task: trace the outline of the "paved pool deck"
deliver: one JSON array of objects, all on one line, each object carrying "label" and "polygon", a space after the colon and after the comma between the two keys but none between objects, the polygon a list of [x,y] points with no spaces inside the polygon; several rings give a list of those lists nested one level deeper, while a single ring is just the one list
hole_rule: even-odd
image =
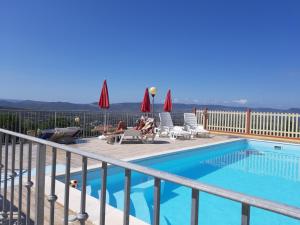
[{"label": "paved pool deck", "polygon": [[[212,134],[211,137],[205,138],[193,138],[190,140],[172,140],[169,138],[163,138],[159,137],[155,138],[154,143],[144,144],[138,141],[130,140],[124,140],[122,144],[107,144],[105,140],[101,140],[97,137],[93,138],[81,139],[76,142],[78,143],[71,146],[75,147],[85,151],[103,155],[108,156],[119,159],[126,160],[145,157],[151,155],[163,154],[170,151],[174,150],[183,149],[187,149],[202,145],[211,144],[228,140],[233,140],[238,138],[237,136],[225,135],[218,135]],[[76,164],[81,167],[81,160]],[[91,162],[92,164],[96,162]]]}]

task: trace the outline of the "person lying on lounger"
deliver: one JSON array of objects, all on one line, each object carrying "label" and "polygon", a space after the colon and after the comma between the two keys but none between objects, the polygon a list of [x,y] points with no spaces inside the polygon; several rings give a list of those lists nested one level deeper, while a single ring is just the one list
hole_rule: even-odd
[{"label": "person lying on lounger", "polygon": [[107,143],[112,144],[115,142],[119,141],[119,135],[124,133],[124,132],[127,128],[127,127],[124,121],[119,121],[119,122],[115,131],[111,133],[107,133],[106,135]]},{"label": "person lying on lounger", "polygon": [[154,123],[154,119],[152,118],[147,118],[146,122],[145,120],[145,125],[142,127],[141,132],[144,134],[153,134],[154,132],[154,127],[155,129]]},{"label": "person lying on lounger", "polygon": [[145,125],[145,119],[143,116],[139,119],[138,119],[134,128],[134,129],[139,130],[141,130]]},{"label": "person lying on lounger", "polygon": [[120,134],[124,133],[124,132],[127,128],[127,127],[124,121],[119,121],[119,122],[115,131],[114,134]]}]

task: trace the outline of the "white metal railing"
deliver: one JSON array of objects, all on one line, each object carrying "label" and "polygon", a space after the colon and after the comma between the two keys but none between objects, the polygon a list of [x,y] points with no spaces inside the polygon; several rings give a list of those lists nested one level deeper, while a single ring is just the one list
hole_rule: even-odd
[{"label": "white metal railing", "polygon": [[[290,138],[300,138],[300,114],[287,113],[263,112],[239,111],[200,110],[196,111],[199,124],[204,124],[207,130],[216,131],[250,134]],[[77,126],[81,128],[80,137],[89,137],[101,135],[101,129],[94,129],[99,128],[104,124],[104,113],[100,111],[99,112],[71,111],[43,111],[13,110],[0,110],[0,128],[6,129],[25,134],[29,131],[34,131],[59,127],[64,127]],[[106,116],[108,127],[115,127],[121,119],[129,126],[134,126],[137,119],[139,119],[143,113],[137,112],[115,112],[109,111]],[[184,125],[183,116],[183,112],[174,112],[171,117],[175,125]],[[159,121],[158,114],[155,113],[156,121]]]},{"label": "white metal railing", "polygon": [[246,113],[244,112],[224,111],[209,111],[209,114],[207,128],[210,130],[218,130],[231,132],[244,133],[245,131],[245,117]]},{"label": "white metal railing", "polygon": [[258,135],[279,137],[292,138],[300,138],[300,114],[288,113],[262,112],[252,112],[249,110],[244,112],[240,111],[231,111],[201,110],[197,110],[196,112],[199,124],[203,124],[207,130],[238,133]]},{"label": "white metal railing", "polygon": [[284,113],[270,113],[256,112],[252,112],[251,115],[251,131],[250,129],[251,134],[265,135],[274,136],[294,138],[299,138],[300,136],[300,124],[299,122],[300,118],[300,114]]},{"label": "white metal railing", "polygon": [[[76,218],[83,225],[89,217],[86,211],[86,192],[87,170],[88,160],[95,160],[102,163],[101,172],[101,196],[99,217],[100,225],[105,225],[106,186],[107,184],[107,165],[110,164],[123,168],[125,172],[123,222],[124,225],[129,225],[130,201],[131,177],[132,171],[138,172],[154,178],[154,188],[153,225],[159,225],[160,217],[160,203],[161,181],[168,181],[192,189],[191,202],[191,214],[190,225],[198,225],[199,201],[199,193],[204,192],[224,198],[232,200],[240,203],[242,207],[241,214],[241,225],[250,225],[250,210],[252,206],[300,220],[300,208],[290,206],[274,202],[209,185],[193,180],[142,166],[132,163],[123,161],[99,154],[94,154],[72,147],[51,142],[6,130],[0,128],[0,143],[1,149],[0,165],[0,174],[2,174],[2,168],[4,173],[3,192],[1,185],[0,190],[2,205],[0,206],[1,224],[7,224],[11,225],[15,222],[20,223],[32,224],[30,220],[30,196],[33,183],[29,175],[25,184],[27,191],[26,198],[23,200],[22,196],[23,186],[19,184],[17,192],[15,189],[15,159],[17,154],[19,159],[19,167],[23,169],[23,152],[26,151],[29,164],[26,169],[31,173],[32,149],[32,145],[37,145],[35,189],[35,203],[34,207],[35,215],[33,223],[37,225],[43,225],[45,216],[44,214],[45,208],[44,202],[45,184],[46,148],[47,147],[52,149],[52,153],[51,166],[52,164],[50,195],[47,197],[50,202],[49,216],[50,220],[50,225],[54,224],[55,211],[54,209],[57,198],[56,194],[55,186],[57,150],[62,150],[65,154],[65,160],[66,168],[65,172],[64,209],[63,224],[68,225],[69,209],[69,194],[70,172],[71,158],[73,154],[78,155],[82,158],[81,186],[80,209]],[[25,216],[25,222],[21,220],[22,201],[26,201],[27,206]],[[19,194],[18,211],[14,212],[14,194]],[[17,138],[20,144],[19,149],[20,150],[16,151]],[[8,170],[11,170],[11,178],[8,182]],[[22,182],[22,172],[19,176],[19,182]],[[18,215],[17,219],[13,218],[16,213]],[[25,143],[28,147],[27,149],[23,148]],[[8,196],[8,188],[10,188],[10,196]],[[10,187],[7,186],[9,181],[11,182]],[[3,154],[4,160],[2,158]]]},{"label": "white metal railing", "polygon": [[[94,112],[88,111],[43,111],[21,110],[6,110],[0,109],[0,128],[9,130],[20,133],[26,134],[32,132],[36,134],[38,130],[69,127],[80,127],[81,129],[80,137],[88,137],[99,136],[103,130],[103,126],[105,118],[108,128],[113,128],[117,126],[118,122],[122,120],[129,127],[135,126],[136,121],[143,115],[146,114],[139,112],[127,112],[109,111],[105,113],[99,110]],[[172,118],[175,125],[183,125],[183,113],[172,112]],[[158,113],[155,113],[156,121],[159,121]]]}]

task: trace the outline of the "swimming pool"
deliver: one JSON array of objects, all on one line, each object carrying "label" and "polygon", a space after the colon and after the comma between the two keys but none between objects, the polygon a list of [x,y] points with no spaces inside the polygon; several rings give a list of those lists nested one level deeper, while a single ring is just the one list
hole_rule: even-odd
[{"label": "swimming pool", "polygon": [[[237,141],[193,149],[134,161],[137,164],[161,170],[223,188],[294,206],[300,207],[300,145],[250,140],[245,139]],[[162,181],[161,195],[160,224],[165,225],[182,225],[190,223],[191,189],[180,186],[173,183]],[[240,224],[241,204],[223,198],[200,192],[199,224],[228,225]],[[152,222],[153,192],[153,178],[133,171],[131,179],[132,184],[131,191],[130,214],[148,223]],[[122,210],[124,198],[124,169],[112,166],[108,169],[107,188],[107,202],[111,205]],[[251,225],[273,224],[300,225],[300,221],[252,207],[251,212]],[[100,189],[100,169],[93,169],[88,172],[87,187],[87,193],[94,197],[99,199]],[[78,179],[80,185],[81,173],[73,173],[71,179]]]}]

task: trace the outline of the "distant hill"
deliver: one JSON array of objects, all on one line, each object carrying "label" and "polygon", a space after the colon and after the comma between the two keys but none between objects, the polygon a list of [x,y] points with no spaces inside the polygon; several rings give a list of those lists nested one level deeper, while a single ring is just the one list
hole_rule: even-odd
[{"label": "distant hill", "polygon": [[289,112],[292,113],[300,113],[300,108],[293,108],[289,109]]},{"label": "distant hill", "polygon": [[0,106],[0,110],[21,110],[19,108],[5,107]]},{"label": "distant hill", "polygon": [[80,104],[65,102],[45,102],[41,101],[23,100],[0,100],[0,107],[2,108],[6,108],[11,109],[11,108],[27,110],[43,110],[48,111],[55,110],[62,111],[75,110],[92,111],[97,109],[96,105],[90,104]]},{"label": "distant hill", "polygon": [[15,104],[14,104],[11,102],[7,100],[0,100],[0,110],[3,109],[8,109],[15,110],[20,109],[20,107],[16,107]]},{"label": "distant hill", "polygon": [[[98,105],[97,103],[85,104],[80,104],[65,102],[49,102],[26,100],[6,100],[0,99],[0,109],[12,109],[27,110],[58,111],[99,111]],[[201,109],[208,108],[211,110],[225,110],[244,111],[248,108],[244,107],[239,107],[219,105],[210,105],[190,104],[174,103],[173,106],[173,111],[178,112],[185,112],[190,111],[194,108]],[[136,112],[140,110],[140,103],[113,103],[108,111],[131,112]],[[252,108],[253,111],[270,112],[281,112],[300,113],[300,108],[293,108],[284,110],[269,108]],[[163,107],[163,104],[155,104],[155,111],[162,111]]]}]

